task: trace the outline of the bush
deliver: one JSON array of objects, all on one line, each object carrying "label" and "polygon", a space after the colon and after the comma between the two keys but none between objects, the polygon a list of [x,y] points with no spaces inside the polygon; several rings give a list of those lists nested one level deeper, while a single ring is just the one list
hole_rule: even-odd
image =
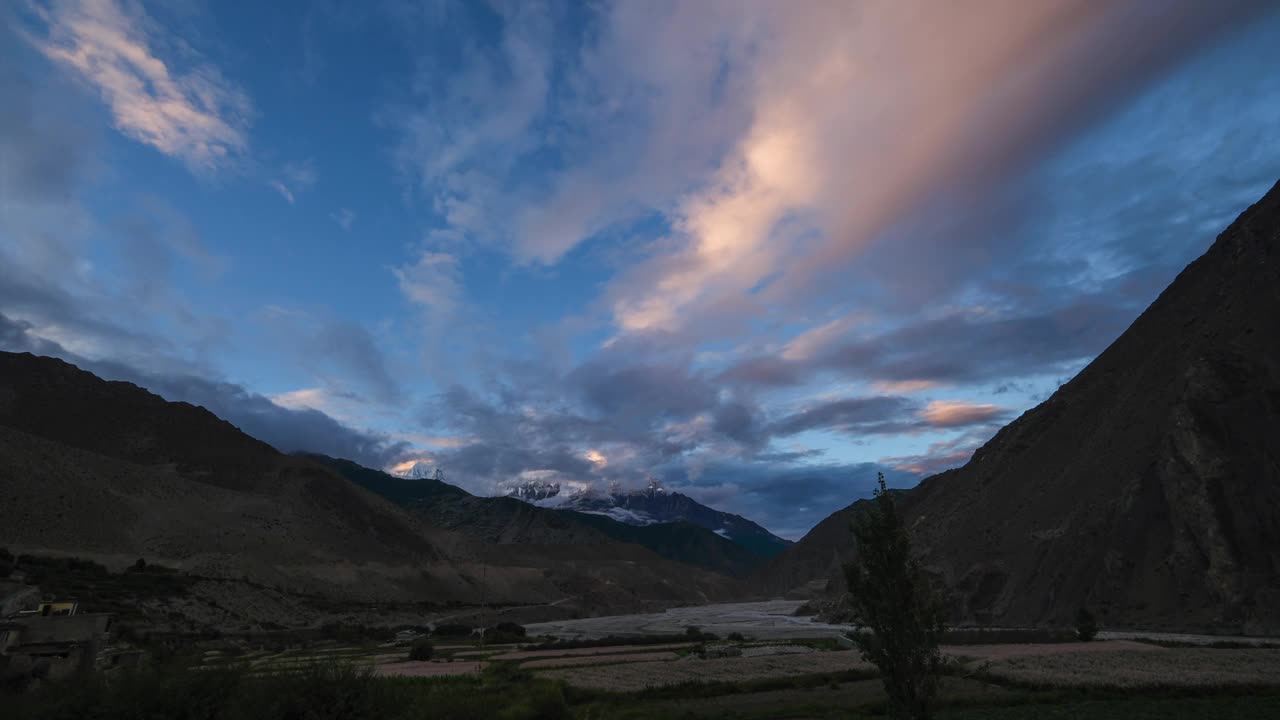
[{"label": "bush", "polygon": [[97,720],[177,719],[186,720],[371,720],[387,718],[506,718],[521,720],[568,718],[570,713],[560,684],[519,673],[432,679],[428,682],[411,678],[380,678],[370,669],[337,664],[314,666],[299,671],[254,675],[235,667],[198,671],[173,667],[146,667],[114,674],[108,681],[101,676],[49,681],[22,695],[0,695],[1,717],[28,720],[66,720],[86,718]]},{"label": "bush", "polygon": [[513,622],[501,622],[489,629],[501,634],[523,637],[528,633],[523,626]]},{"label": "bush", "polygon": [[1092,613],[1082,606],[1077,613],[1076,617],[1075,626],[1076,637],[1081,641],[1086,642],[1091,641],[1097,635],[1098,627],[1096,620]]},{"label": "bush", "polygon": [[430,641],[424,639],[416,642],[411,646],[408,657],[409,661],[427,661],[431,659],[433,655],[434,647]]},{"label": "bush", "polygon": [[737,632],[733,632],[728,634],[726,640],[734,642],[745,642],[746,640],[745,636],[741,633]]},{"label": "bush", "polygon": [[470,636],[474,630],[473,626],[459,623],[448,623],[437,625],[432,632],[433,636],[440,637],[449,637],[460,638]]}]

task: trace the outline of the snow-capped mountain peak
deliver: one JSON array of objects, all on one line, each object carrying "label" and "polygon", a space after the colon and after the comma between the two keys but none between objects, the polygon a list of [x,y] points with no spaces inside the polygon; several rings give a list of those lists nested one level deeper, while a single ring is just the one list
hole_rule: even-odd
[{"label": "snow-capped mountain peak", "polygon": [[419,460],[407,468],[396,472],[394,474],[401,477],[409,479],[437,479],[438,469],[426,460]]},{"label": "snow-capped mountain peak", "polygon": [[522,483],[511,488],[506,492],[507,496],[534,503],[554,498],[560,495],[561,487],[559,483],[541,480],[535,480]]},{"label": "snow-capped mountain peak", "polygon": [[747,547],[754,552],[768,556],[780,551],[790,544],[747,519],[707,507],[680,493],[668,491],[658,480],[650,478],[645,488],[628,490],[617,483],[611,483],[607,492],[596,490],[589,484],[568,481],[564,484],[547,480],[530,480],[507,488],[505,495],[539,506],[607,516],[622,523],[636,526],[682,521],[702,526],[731,541]]}]

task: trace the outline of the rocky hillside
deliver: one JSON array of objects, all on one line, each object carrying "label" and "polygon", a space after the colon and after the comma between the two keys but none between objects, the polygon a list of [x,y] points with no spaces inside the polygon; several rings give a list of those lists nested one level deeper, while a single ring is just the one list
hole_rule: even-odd
[{"label": "rocky hillside", "polygon": [[[956,619],[1007,625],[1066,622],[1081,605],[1094,608],[1108,626],[1280,633],[1280,189],[1279,185],[1239,217],[1107,350],[1050,398],[1003,429],[962,467],[931,477],[902,498],[918,550],[951,589]],[[855,505],[828,518],[769,568],[765,576],[776,590],[836,576],[835,568],[852,550],[848,524]]]}]

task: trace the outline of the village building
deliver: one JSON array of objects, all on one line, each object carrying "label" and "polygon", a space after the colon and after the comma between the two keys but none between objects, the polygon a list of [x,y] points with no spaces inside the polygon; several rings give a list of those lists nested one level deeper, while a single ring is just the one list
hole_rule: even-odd
[{"label": "village building", "polygon": [[0,674],[6,677],[23,676],[55,679],[77,673],[93,672],[99,661],[99,655],[106,648],[114,616],[106,613],[81,613],[75,601],[42,602],[35,610],[23,611],[12,617],[0,621]]}]

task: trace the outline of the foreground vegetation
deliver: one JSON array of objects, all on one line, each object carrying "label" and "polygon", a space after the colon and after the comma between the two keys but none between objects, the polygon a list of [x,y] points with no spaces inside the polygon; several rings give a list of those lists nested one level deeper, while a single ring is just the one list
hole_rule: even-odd
[{"label": "foreground vegetation", "polygon": [[14,711],[6,716],[29,720],[258,720],[305,719],[310,720],[415,720],[421,718],[500,718],[511,720],[571,717],[562,685],[500,668],[479,675],[430,679],[376,677],[371,669],[347,665],[310,666],[296,672],[253,674],[243,667],[200,670],[150,668],[84,683],[69,681],[47,684],[29,694],[0,698],[0,706]]},{"label": "foreground vegetation", "polygon": [[[24,694],[0,695],[3,716],[33,720],[114,720],[127,718],[177,720],[345,720],[453,718],[639,720],[651,718],[883,718],[889,707],[881,682],[868,667],[825,673],[684,682],[626,691],[592,689],[521,669],[517,662],[496,661],[480,672],[456,677],[418,678],[379,676],[371,667],[337,662],[305,665],[290,671],[267,671],[245,664],[209,668],[157,666],[89,680],[50,682]],[[939,683],[933,716],[958,720],[1019,720],[1023,718],[1238,718],[1242,720],[1280,717],[1280,674],[1265,674],[1279,662],[1275,651],[1216,651],[1227,655],[1199,657],[1201,669],[1217,664],[1230,667],[1243,661],[1254,678],[1271,678],[1271,683],[1202,682],[1180,685],[1176,674],[1162,685],[1072,686],[1070,673],[1061,678],[1041,672],[1032,683],[951,663]],[[664,663],[674,669],[732,662],[688,660]],[[1103,673],[1123,674],[1124,653],[1117,653]],[[1154,651],[1141,657],[1142,663],[1170,651]],[[1043,669],[1054,668],[1055,660],[1036,660]],[[1189,662],[1169,660],[1170,668]]]}]

